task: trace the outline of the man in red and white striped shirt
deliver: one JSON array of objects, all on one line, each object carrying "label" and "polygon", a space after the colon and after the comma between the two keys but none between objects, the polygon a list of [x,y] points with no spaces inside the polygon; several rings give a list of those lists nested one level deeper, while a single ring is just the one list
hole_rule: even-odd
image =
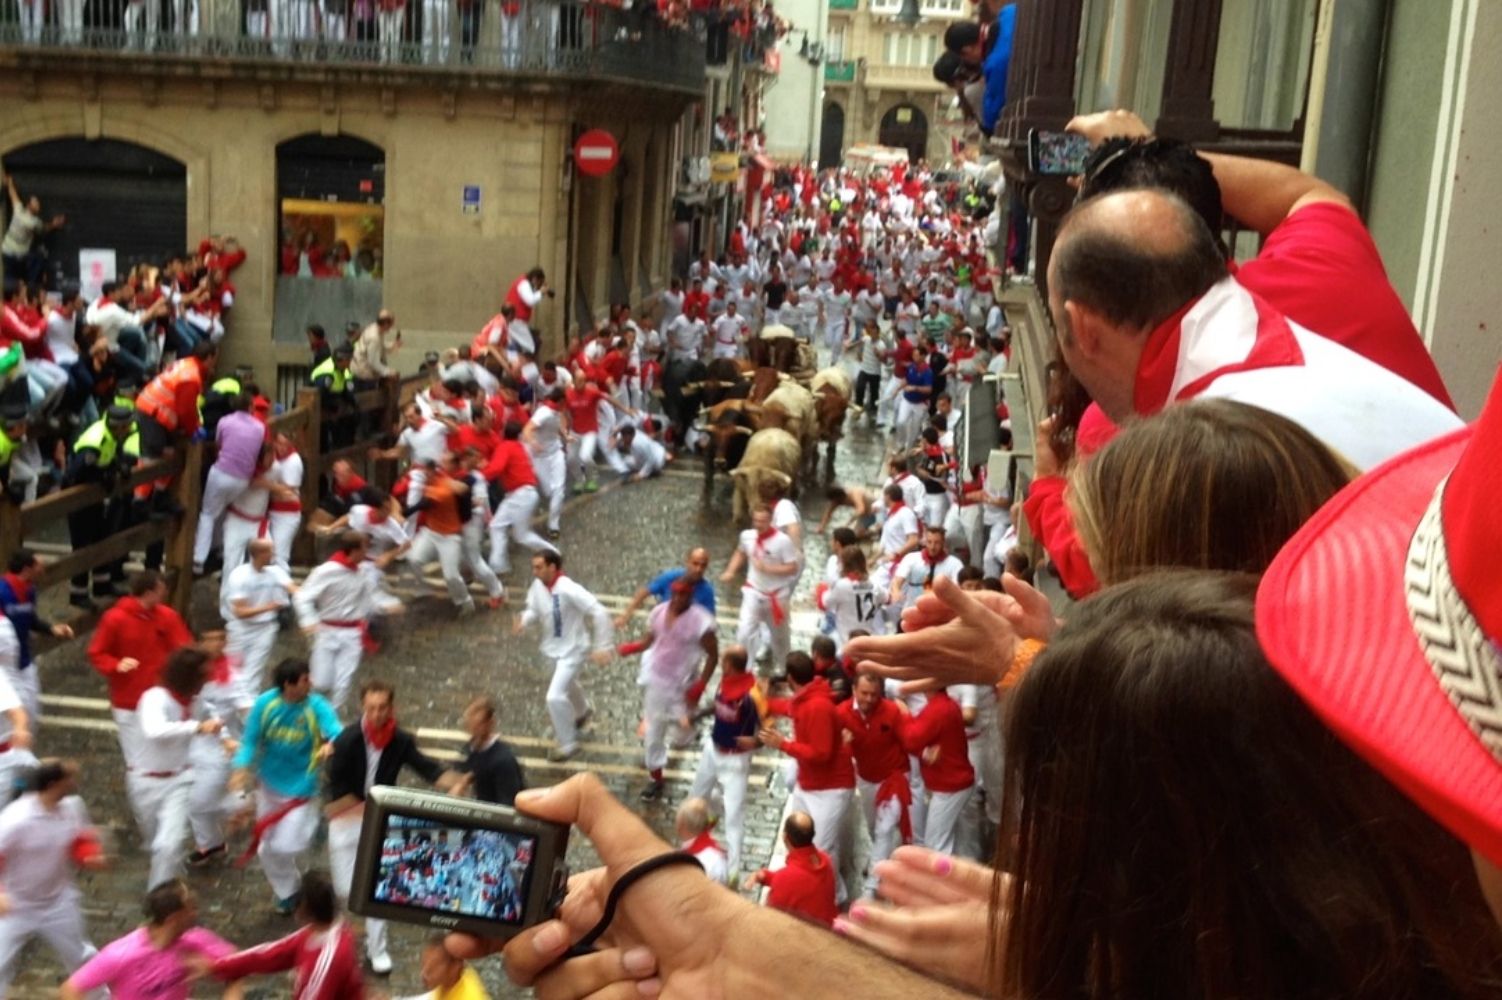
[{"label": "man in red and white striped shirt", "polygon": [[354,935],[347,923],[339,918],[339,908],[330,876],[324,871],[310,871],[301,878],[296,914],[304,926],[289,936],[205,964],[205,971],[218,980],[232,982],[248,976],[294,970],[291,1000],[358,1000],[364,996],[363,979]]}]

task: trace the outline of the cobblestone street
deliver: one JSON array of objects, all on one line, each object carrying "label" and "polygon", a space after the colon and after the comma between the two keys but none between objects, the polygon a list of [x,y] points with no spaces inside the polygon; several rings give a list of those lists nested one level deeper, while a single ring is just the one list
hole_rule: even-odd
[{"label": "cobblestone street", "polygon": [[[645,781],[637,730],[641,711],[636,658],[587,669],[583,683],[597,711],[578,758],[560,765],[544,759],[553,743],[543,700],[550,673],[538,654],[536,636],[511,637],[511,608],[459,620],[444,596],[434,566],[424,594],[410,576],[393,578],[394,590],[409,604],[380,653],[366,658],[359,677],[383,677],[396,684],[399,718],[435,756],[461,752],[460,709],[474,694],[490,693],[502,707],[500,730],[517,752],[531,786],[552,783],[580,770],[592,770],[666,838],[697,763],[697,748],[671,754],[667,796],[648,806],[636,798]],[[688,548],[704,544],[712,554],[711,576],[723,571],[738,527],[730,521],[730,479],[720,475],[706,503],[698,459],[682,459],[647,484],[603,487],[599,493],[570,499],[564,516],[562,541],[567,571],[616,614],[646,578],[680,561]],[[41,666],[45,708],[36,752],[77,757],[83,765],[82,793],[116,858],[110,871],[81,877],[87,924],[96,946],[113,939],[138,924],[148,865],[125,802],[119,751],[102,680],[86,662],[86,636],[47,652]],[[202,923],[240,945],[262,942],[290,931],[293,921],[273,914],[271,894],[256,863],[241,870],[226,863],[187,875],[199,892]],[[762,750],[754,760],[747,814],[747,869],[762,863],[771,855],[786,794],[782,757]],[[810,595],[828,555],[823,539],[811,534],[823,507],[821,487],[805,486],[800,502],[808,532],[807,566],[794,607],[794,648],[805,648],[817,622]],[[416,946],[425,932],[417,927],[392,925],[395,972],[386,982],[370,977],[371,986],[398,996],[420,992]],[[840,448],[838,472],[853,482],[871,482],[880,460],[876,433],[863,429],[852,431]],[[60,973],[49,952],[36,941],[27,948],[14,997],[53,996]],[[216,627],[217,575],[197,585],[192,620],[195,629]],[[720,642],[733,641],[739,582],[719,587]],[[496,998],[528,995],[506,983],[498,959],[479,965]],[[305,640],[293,629],[283,629],[273,658],[306,654]],[[574,871],[593,866],[596,858],[582,837],[574,837],[568,858]],[[531,580],[520,559],[506,583],[513,609]],[[248,996],[286,996],[283,982],[263,978]],[[63,588],[44,595],[46,610],[62,617]],[[308,864],[328,866],[321,834]],[[641,613],[623,633],[634,638],[644,633]]]}]

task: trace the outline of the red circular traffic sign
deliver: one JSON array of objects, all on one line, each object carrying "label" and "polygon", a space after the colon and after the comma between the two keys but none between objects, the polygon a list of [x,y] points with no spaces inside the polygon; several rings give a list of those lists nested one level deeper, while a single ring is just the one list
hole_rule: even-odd
[{"label": "red circular traffic sign", "polygon": [[602,176],[612,171],[619,161],[619,148],[616,140],[608,131],[593,129],[583,133],[576,142],[573,152],[575,164],[582,174],[593,176]]}]

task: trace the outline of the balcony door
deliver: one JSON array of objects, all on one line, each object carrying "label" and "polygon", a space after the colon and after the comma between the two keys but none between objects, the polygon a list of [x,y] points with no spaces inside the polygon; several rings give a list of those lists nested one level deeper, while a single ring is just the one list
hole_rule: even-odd
[{"label": "balcony door", "polygon": [[878,137],[879,143],[884,146],[907,149],[911,163],[916,163],[926,156],[929,126],[927,118],[923,111],[911,104],[900,104],[887,111],[881,120]]},{"label": "balcony door", "polygon": [[818,166],[821,170],[838,166],[841,162],[845,127],[845,113],[843,107],[837,103],[831,102],[825,105],[822,119],[819,152]]}]

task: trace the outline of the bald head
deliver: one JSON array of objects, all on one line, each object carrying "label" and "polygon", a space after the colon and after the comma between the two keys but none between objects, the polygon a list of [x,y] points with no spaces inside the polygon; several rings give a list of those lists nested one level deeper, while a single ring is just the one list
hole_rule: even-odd
[{"label": "bald head", "polygon": [[695,548],[689,551],[685,559],[685,577],[692,582],[696,582],[702,579],[707,571],[711,559],[706,548]]},{"label": "bald head", "polygon": [[257,569],[261,569],[270,563],[274,555],[274,544],[270,538],[256,538],[249,543],[247,550],[250,561]]},{"label": "bald head", "polygon": [[1115,325],[1140,330],[1150,329],[1208,290],[1217,281],[1226,276],[1225,265],[1214,238],[1202,218],[1177,196],[1158,189],[1131,189],[1100,196],[1076,206],[1063,221],[1050,262],[1050,298],[1061,305],[1070,302],[1099,314],[1102,319]]},{"label": "bald head", "polygon": [[806,812],[794,812],[789,815],[785,823],[784,830],[785,839],[789,848],[793,849],[810,846],[814,842],[815,828],[812,817]]}]

